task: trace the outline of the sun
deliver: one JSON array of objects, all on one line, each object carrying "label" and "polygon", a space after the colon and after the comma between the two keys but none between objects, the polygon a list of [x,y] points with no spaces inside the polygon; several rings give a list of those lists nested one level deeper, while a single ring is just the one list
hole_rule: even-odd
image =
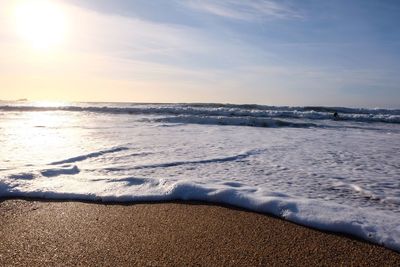
[{"label": "sun", "polygon": [[28,0],[17,2],[15,8],[15,22],[17,34],[32,46],[38,49],[49,49],[60,45],[65,41],[67,29],[66,17],[62,9],[56,5],[55,1],[51,2],[46,0]]}]

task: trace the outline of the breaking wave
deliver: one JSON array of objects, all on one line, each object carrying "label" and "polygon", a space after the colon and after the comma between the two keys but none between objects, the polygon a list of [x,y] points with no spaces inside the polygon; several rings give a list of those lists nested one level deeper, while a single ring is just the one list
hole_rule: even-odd
[{"label": "breaking wave", "polygon": [[99,113],[126,114],[138,115],[142,114],[149,115],[201,116],[214,117],[222,116],[227,117],[271,118],[290,119],[327,120],[333,119],[333,113],[338,111],[341,121],[396,123],[400,123],[400,109],[374,109],[354,108],[313,106],[299,107],[251,105],[215,104],[124,104],[102,103],[78,103],[68,106],[47,106],[11,104],[4,105],[0,105],[0,111],[7,112],[54,111],[88,112]]},{"label": "breaking wave", "polygon": [[170,123],[185,124],[197,124],[220,125],[242,126],[263,127],[289,127],[298,128],[321,127],[314,123],[305,123],[279,120],[275,119],[255,117],[237,117],[215,116],[174,116],[172,117],[167,117],[154,119],[151,121],[158,122]]}]

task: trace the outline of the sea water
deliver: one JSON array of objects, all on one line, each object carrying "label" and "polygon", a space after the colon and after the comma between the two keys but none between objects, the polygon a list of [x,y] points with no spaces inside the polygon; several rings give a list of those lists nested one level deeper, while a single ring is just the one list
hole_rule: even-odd
[{"label": "sea water", "polygon": [[[73,103],[65,105],[48,105],[26,102],[0,102],[0,198],[21,197],[99,201],[149,201],[194,200],[229,204],[255,211],[269,213],[294,222],[319,229],[351,234],[396,250],[400,252],[400,110],[312,107],[282,107],[251,105],[197,104],[151,104]],[[333,117],[333,112],[338,112],[339,119]]]}]

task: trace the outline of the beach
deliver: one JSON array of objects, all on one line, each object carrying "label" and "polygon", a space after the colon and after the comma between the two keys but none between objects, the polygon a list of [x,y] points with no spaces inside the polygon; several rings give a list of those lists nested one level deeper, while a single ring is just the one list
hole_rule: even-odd
[{"label": "beach", "polygon": [[380,1],[208,0],[150,1],[0,0],[0,245],[0,266],[400,266],[400,39],[400,1]]},{"label": "beach", "polygon": [[0,204],[0,266],[36,266],[40,265],[55,266],[177,266],[264,266],[268,265],[303,266],[397,266],[400,262],[400,254],[385,248],[349,237],[315,230],[301,226],[273,217],[230,207],[195,202],[110,204],[89,203],[69,201],[19,200],[3,200]]}]

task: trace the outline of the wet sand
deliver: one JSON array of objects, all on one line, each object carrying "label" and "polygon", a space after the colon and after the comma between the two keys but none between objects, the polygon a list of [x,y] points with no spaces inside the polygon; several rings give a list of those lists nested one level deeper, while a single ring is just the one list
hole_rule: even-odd
[{"label": "wet sand", "polygon": [[62,202],[14,200],[5,200],[0,203],[0,266],[44,266],[124,266],[186,266],[190,265],[213,266],[253,266],[257,265],[330,266],[400,266],[400,254],[385,248],[347,237],[306,228],[277,218],[233,208],[199,203],[153,203],[124,205],[96,204],[77,202]]}]

